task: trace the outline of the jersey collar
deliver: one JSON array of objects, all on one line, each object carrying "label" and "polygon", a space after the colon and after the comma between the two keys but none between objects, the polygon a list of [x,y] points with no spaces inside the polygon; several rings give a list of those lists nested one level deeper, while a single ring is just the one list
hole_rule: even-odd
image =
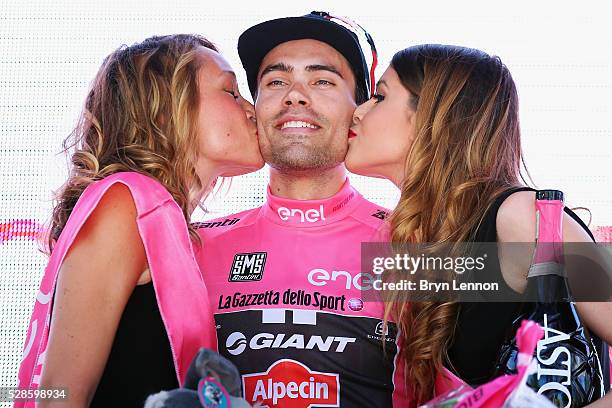
[{"label": "jersey collar", "polygon": [[278,224],[296,227],[310,227],[324,225],[335,221],[345,217],[351,212],[354,206],[358,201],[359,193],[350,185],[348,177],[339,192],[330,198],[317,200],[296,200],[277,197],[272,194],[269,185],[267,191],[267,201],[263,208],[265,217]]}]

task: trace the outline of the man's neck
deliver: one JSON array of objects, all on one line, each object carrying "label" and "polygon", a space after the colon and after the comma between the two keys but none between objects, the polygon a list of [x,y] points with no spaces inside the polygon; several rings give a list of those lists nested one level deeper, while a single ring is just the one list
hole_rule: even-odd
[{"label": "man's neck", "polygon": [[346,179],[346,171],[343,164],[332,169],[326,170],[320,173],[314,174],[310,172],[306,174],[294,173],[289,174],[281,172],[273,168],[270,169],[270,188],[273,195],[278,197],[299,200],[312,200],[329,198],[335,195],[342,187]]}]

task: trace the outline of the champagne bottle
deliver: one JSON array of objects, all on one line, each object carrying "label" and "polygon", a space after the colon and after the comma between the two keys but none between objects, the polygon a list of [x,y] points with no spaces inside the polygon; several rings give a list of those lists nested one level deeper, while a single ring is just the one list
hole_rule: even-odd
[{"label": "champagne bottle", "polygon": [[[545,331],[544,338],[538,342],[535,354],[537,361],[537,371],[527,378],[527,385],[550,400],[558,407],[581,407],[602,397],[605,392],[603,381],[603,375],[596,350],[586,329],[580,319],[570,293],[564,267],[562,230],[563,210],[563,192],[556,190],[541,190],[536,192],[536,247],[527,280],[526,296],[529,302],[524,304],[523,311],[514,322],[511,332],[515,333],[522,320],[526,319],[538,322]],[[502,346],[495,370],[495,376],[516,373],[518,353],[515,339],[511,336]]]}]

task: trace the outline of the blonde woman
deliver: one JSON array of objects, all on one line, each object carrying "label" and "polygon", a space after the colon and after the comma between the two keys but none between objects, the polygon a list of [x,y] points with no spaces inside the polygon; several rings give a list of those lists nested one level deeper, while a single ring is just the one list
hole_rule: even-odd
[{"label": "blonde woman", "polygon": [[[419,45],[397,52],[377,86],[377,94],[369,101],[359,106],[355,112],[346,164],[348,169],[359,174],[390,179],[401,191],[401,198],[390,218],[391,241],[412,243],[427,242],[533,242],[535,227],[534,191],[525,186],[520,174],[521,156],[517,91],[509,71],[498,58],[475,49],[441,45]],[[395,301],[387,305],[387,316],[398,324],[401,331],[401,356],[405,365],[405,376],[414,393],[413,404],[425,402],[433,397],[435,380],[444,365],[471,384],[478,385],[491,380],[494,363],[507,329],[517,315],[518,303],[475,303],[469,304],[422,302],[409,305],[404,294],[398,293]],[[578,303],[577,307],[584,322],[593,333],[608,342],[612,341],[612,306],[608,303]],[[525,288],[530,259],[511,260],[501,258],[496,278],[507,291],[521,292]],[[591,241],[590,233],[575,214],[567,209],[564,220],[564,240],[572,242]],[[597,403],[610,403],[610,396]]]},{"label": "blonde woman", "polygon": [[199,347],[215,347],[215,340],[210,337],[212,321],[206,290],[192,253],[192,238],[198,237],[188,222],[191,213],[211,189],[217,177],[237,175],[256,170],[263,166],[257,140],[253,106],[240,96],[234,71],[208,40],[194,35],[172,35],[149,38],[139,44],[121,47],[106,58],[94,80],[78,125],[64,146],[72,152],[69,178],[60,193],[53,214],[48,245],[50,259],[34,309],[19,375],[20,388],[66,388],[68,400],[43,400],[37,406],[141,406],[149,394],[178,387],[184,378],[189,364]]}]

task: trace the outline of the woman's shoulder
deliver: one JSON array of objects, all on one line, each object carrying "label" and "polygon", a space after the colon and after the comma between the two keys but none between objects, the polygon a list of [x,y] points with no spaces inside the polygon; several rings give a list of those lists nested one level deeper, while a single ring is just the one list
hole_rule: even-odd
[{"label": "woman's shoulder", "polygon": [[[144,247],[137,224],[138,213],[131,193],[127,186],[117,183],[105,190],[103,195],[85,211],[73,211],[53,251],[52,262],[57,262],[57,267],[66,263],[70,266],[87,264],[92,271],[98,266],[98,270],[104,269],[104,274],[112,274],[117,273],[126,265],[135,266],[131,270],[137,278],[146,264]],[[105,267],[112,264],[112,268]]]},{"label": "woman's shoulder", "polygon": [[[498,241],[502,242],[533,242],[535,239],[536,219],[535,200],[535,191],[518,191],[511,194],[503,200],[499,208],[496,220]],[[572,211],[566,208],[564,213],[563,226],[563,237],[565,242],[587,242],[591,240],[588,229]]]},{"label": "woman's shoulder", "polygon": [[79,201],[83,200],[87,201],[91,200],[96,201],[107,194],[107,190],[112,188],[119,184],[125,187],[125,191],[130,193],[132,199],[139,213],[145,213],[157,207],[160,203],[173,198],[160,181],[151,176],[136,172],[118,172],[96,181],[88,186]]},{"label": "woman's shoulder", "polygon": [[137,190],[159,189],[166,190],[162,183],[150,175],[146,175],[138,172],[128,171],[124,172],[120,172],[114,173],[92,183],[92,186],[102,188],[118,183],[124,184],[131,190]]},{"label": "woman's shoulder", "polygon": [[100,237],[116,237],[126,230],[126,227],[132,226],[135,232],[137,212],[132,194],[127,186],[118,183],[110,186],[106,189],[93,209],[89,217],[85,220],[83,230],[87,231],[92,229],[100,231]]},{"label": "woman's shoulder", "polygon": [[535,196],[535,191],[518,191],[507,196],[500,205],[497,214],[496,223],[498,240],[501,242],[530,242],[534,240],[534,234],[536,222],[535,208],[534,204]]},{"label": "woman's shoulder", "polygon": [[135,172],[122,172],[113,174],[89,184],[78,198],[62,231],[63,240],[69,243],[73,241],[81,230],[89,230],[94,226],[108,232],[126,222],[135,225],[137,217],[148,213],[157,208],[163,208],[160,204],[172,199],[167,190],[154,178]]}]

